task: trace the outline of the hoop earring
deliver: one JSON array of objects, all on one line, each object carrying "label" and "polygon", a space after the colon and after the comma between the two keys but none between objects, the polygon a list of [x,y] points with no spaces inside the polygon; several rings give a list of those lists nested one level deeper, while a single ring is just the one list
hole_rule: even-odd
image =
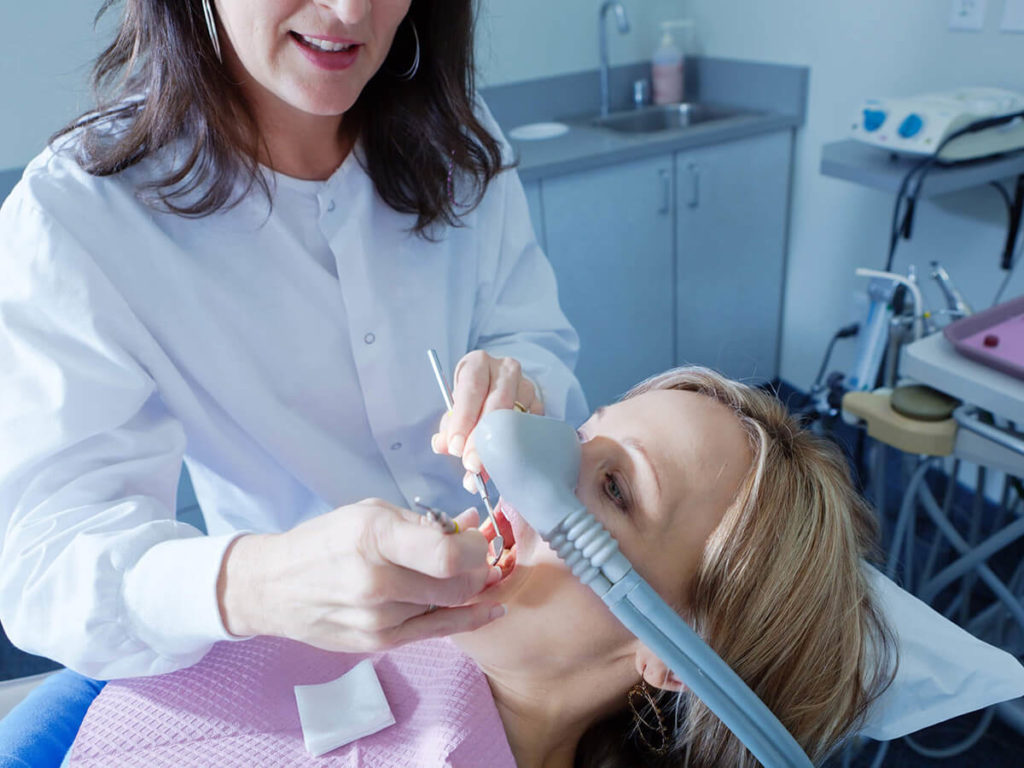
[{"label": "hoop earring", "polygon": [[211,41],[218,61],[222,63],[222,55],[213,10],[211,4],[211,0],[202,0],[202,6],[206,24]]},{"label": "hoop earring", "polygon": [[[642,680],[631,688],[627,695],[628,702],[633,714],[635,728],[640,740],[649,751],[659,756],[665,756],[670,750],[670,741],[669,736],[662,713],[646,682]],[[645,703],[650,709],[656,720],[656,726],[641,710]],[[648,737],[648,732],[653,736],[657,733],[657,740],[652,742]]]},{"label": "hoop earring", "polygon": [[417,29],[413,21],[409,18],[409,23],[412,29],[415,45],[415,54],[411,65],[406,71],[400,74],[393,74],[398,79],[407,81],[412,79],[418,71],[421,59],[421,47]]}]

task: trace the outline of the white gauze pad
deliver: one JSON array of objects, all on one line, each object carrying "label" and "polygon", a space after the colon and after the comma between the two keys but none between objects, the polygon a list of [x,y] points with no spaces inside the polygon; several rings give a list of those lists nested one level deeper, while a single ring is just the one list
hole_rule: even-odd
[{"label": "white gauze pad", "polygon": [[335,680],[321,684],[296,686],[294,688],[305,746],[312,755],[319,756],[395,724],[395,720],[371,661],[365,658],[347,673]]}]

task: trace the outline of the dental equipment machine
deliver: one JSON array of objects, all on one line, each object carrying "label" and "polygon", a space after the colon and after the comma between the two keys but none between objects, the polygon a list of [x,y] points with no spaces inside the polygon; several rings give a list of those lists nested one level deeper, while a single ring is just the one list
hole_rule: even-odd
[{"label": "dental equipment machine", "polygon": [[[445,377],[437,354],[434,349],[428,349],[428,356],[437,382],[446,406],[449,412],[453,412],[454,406],[451,392]],[[476,487],[495,531],[499,531],[494,514],[494,510],[487,493],[486,486],[480,473],[474,475]],[[504,540],[499,532],[493,542],[495,557],[495,563],[499,559],[504,548]]]},{"label": "dental equipment machine", "polygon": [[[933,155],[938,148],[941,161],[965,161],[1024,148],[1024,120],[1019,118],[1009,121],[1004,120],[1007,116],[1024,111],[1024,95],[996,88],[976,87],[906,98],[872,98],[865,101],[850,129],[853,138],[891,152],[922,156]],[[987,122],[976,131],[944,146],[949,138],[965,127],[981,121]]]},{"label": "dental equipment machine", "polygon": [[794,738],[742,679],[712,650],[634,569],[609,532],[593,517],[575,495],[581,459],[579,439],[571,425],[550,418],[508,410],[488,412],[476,426],[476,447],[492,480],[502,489],[503,499],[516,509],[571,569],[573,575],[596,592],[622,624],[658,656],[706,704],[766,768],[809,768],[813,765]]}]

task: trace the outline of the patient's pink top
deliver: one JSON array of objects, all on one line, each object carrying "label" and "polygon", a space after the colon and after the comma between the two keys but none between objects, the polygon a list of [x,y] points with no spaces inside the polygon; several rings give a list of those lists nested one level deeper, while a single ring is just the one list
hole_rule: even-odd
[{"label": "patient's pink top", "polygon": [[[344,766],[378,768],[449,766],[456,768],[516,768],[487,680],[474,663],[447,640],[430,640],[373,655],[329,653],[292,641],[261,637],[242,642],[219,643],[195,666],[162,676],[110,682],[90,707],[70,754],[70,766],[146,766],[249,768],[256,766]],[[293,686],[327,682],[338,678],[367,656],[372,659],[396,724],[317,758],[305,751]]]}]

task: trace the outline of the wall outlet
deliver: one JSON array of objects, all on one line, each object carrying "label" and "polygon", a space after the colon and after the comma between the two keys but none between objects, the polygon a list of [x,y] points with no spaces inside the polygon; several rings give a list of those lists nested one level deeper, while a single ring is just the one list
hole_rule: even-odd
[{"label": "wall outlet", "polygon": [[1024,32],[1024,0],[1006,0],[1004,10],[1001,26],[1002,31],[1011,32]]},{"label": "wall outlet", "polygon": [[964,30],[979,31],[983,29],[984,25],[986,5],[986,0],[952,0],[949,28],[956,30]]}]

